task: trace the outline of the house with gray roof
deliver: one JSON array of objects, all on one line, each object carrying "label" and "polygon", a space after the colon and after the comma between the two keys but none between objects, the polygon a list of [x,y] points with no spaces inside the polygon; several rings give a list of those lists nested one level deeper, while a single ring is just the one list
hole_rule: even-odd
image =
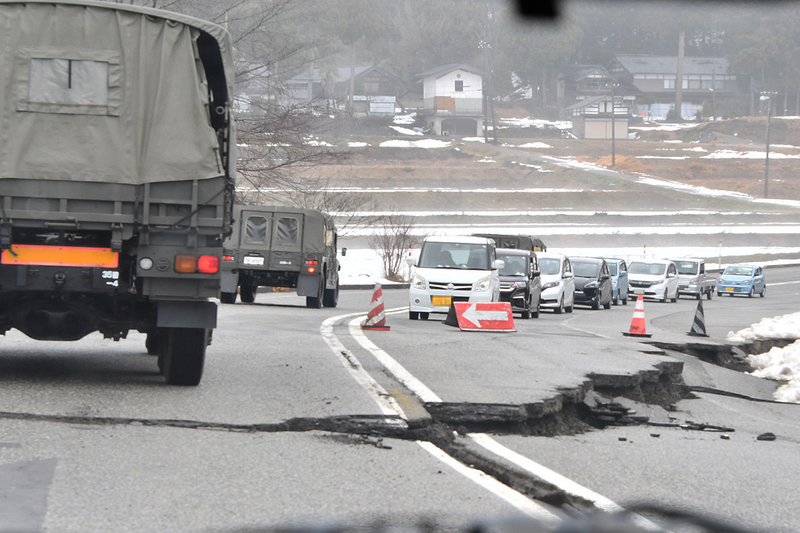
[{"label": "house with gray roof", "polygon": [[[649,103],[639,105],[639,111],[647,114],[650,118],[657,119],[665,118],[668,111],[674,107],[678,62],[677,56],[660,56],[629,54],[617,54],[606,68],[609,74],[623,82],[629,83],[648,96]],[[687,119],[693,118],[702,111],[704,102],[708,102],[731,98],[739,93],[739,86],[736,76],[730,73],[728,61],[724,58],[706,57],[684,57],[682,81],[682,106],[681,115]]]},{"label": "house with gray roof", "polygon": [[[287,103],[302,103],[315,102],[326,107],[332,111],[339,110],[346,110],[350,102],[350,89],[351,67],[341,67],[339,68],[313,68],[300,73],[285,82],[286,96]],[[375,65],[356,66],[353,71],[353,114],[359,116],[394,115],[397,98],[406,92],[406,85],[400,78]]]}]

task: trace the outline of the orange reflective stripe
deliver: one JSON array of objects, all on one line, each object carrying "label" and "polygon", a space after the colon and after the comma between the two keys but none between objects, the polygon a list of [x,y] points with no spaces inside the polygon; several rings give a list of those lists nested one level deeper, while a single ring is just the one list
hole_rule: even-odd
[{"label": "orange reflective stripe", "polygon": [[0,262],[6,264],[77,267],[92,267],[117,268],[119,264],[119,252],[114,252],[109,248],[69,247],[30,245],[12,245],[10,249],[3,250]]}]

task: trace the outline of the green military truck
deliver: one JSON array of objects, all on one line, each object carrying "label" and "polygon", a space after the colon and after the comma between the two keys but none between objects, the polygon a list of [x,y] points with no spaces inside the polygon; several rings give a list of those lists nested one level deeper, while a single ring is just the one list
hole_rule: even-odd
[{"label": "green military truck", "polygon": [[337,307],[339,290],[339,265],[337,255],[337,232],[333,217],[316,210],[276,206],[235,205],[235,220],[232,235],[226,240],[222,266],[222,286],[220,298],[223,303],[236,303],[237,292],[244,303],[253,303],[259,286],[296,288],[298,296],[305,296],[307,308]]},{"label": "green military truck", "polygon": [[229,34],[219,26],[190,17],[142,7],[95,1],[0,0],[0,297],[0,334],[14,327],[33,339],[58,341],[77,340],[96,330],[116,342],[134,329],[147,334],[146,349],[158,357],[158,367],[170,385],[196,385],[201,381],[207,344],[215,324],[221,275],[222,242],[231,229],[236,155],[232,114],[234,72]]},{"label": "green military truck", "polygon": [[514,249],[526,250],[533,252],[547,252],[546,246],[540,238],[529,235],[517,235],[497,234],[481,233],[474,236],[490,238],[495,241],[497,248]]}]

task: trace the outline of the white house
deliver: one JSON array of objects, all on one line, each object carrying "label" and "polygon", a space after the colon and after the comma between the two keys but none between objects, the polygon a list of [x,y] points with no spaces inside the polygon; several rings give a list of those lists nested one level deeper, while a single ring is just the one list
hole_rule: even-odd
[{"label": "white house", "polygon": [[464,64],[449,64],[418,74],[417,78],[422,79],[423,93],[423,109],[417,114],[435,134],[445,136],[476,136],[483,135],[484,112],[483,107],[483,82],[482,73],[476,69]]}]

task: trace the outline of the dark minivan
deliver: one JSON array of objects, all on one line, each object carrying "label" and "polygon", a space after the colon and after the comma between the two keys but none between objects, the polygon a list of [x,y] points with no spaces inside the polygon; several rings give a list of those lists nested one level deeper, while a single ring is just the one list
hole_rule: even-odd
[{"label": "dark minivan", "polygon": [[538,318],[541,289],[540,271],[535,253],[527,250],[497,248],[496,253],[497,259],[503,260],[505,265],[499,270],[500,282],[500,300],[510,302],[514,313],[520,313],[522,319]]}]

